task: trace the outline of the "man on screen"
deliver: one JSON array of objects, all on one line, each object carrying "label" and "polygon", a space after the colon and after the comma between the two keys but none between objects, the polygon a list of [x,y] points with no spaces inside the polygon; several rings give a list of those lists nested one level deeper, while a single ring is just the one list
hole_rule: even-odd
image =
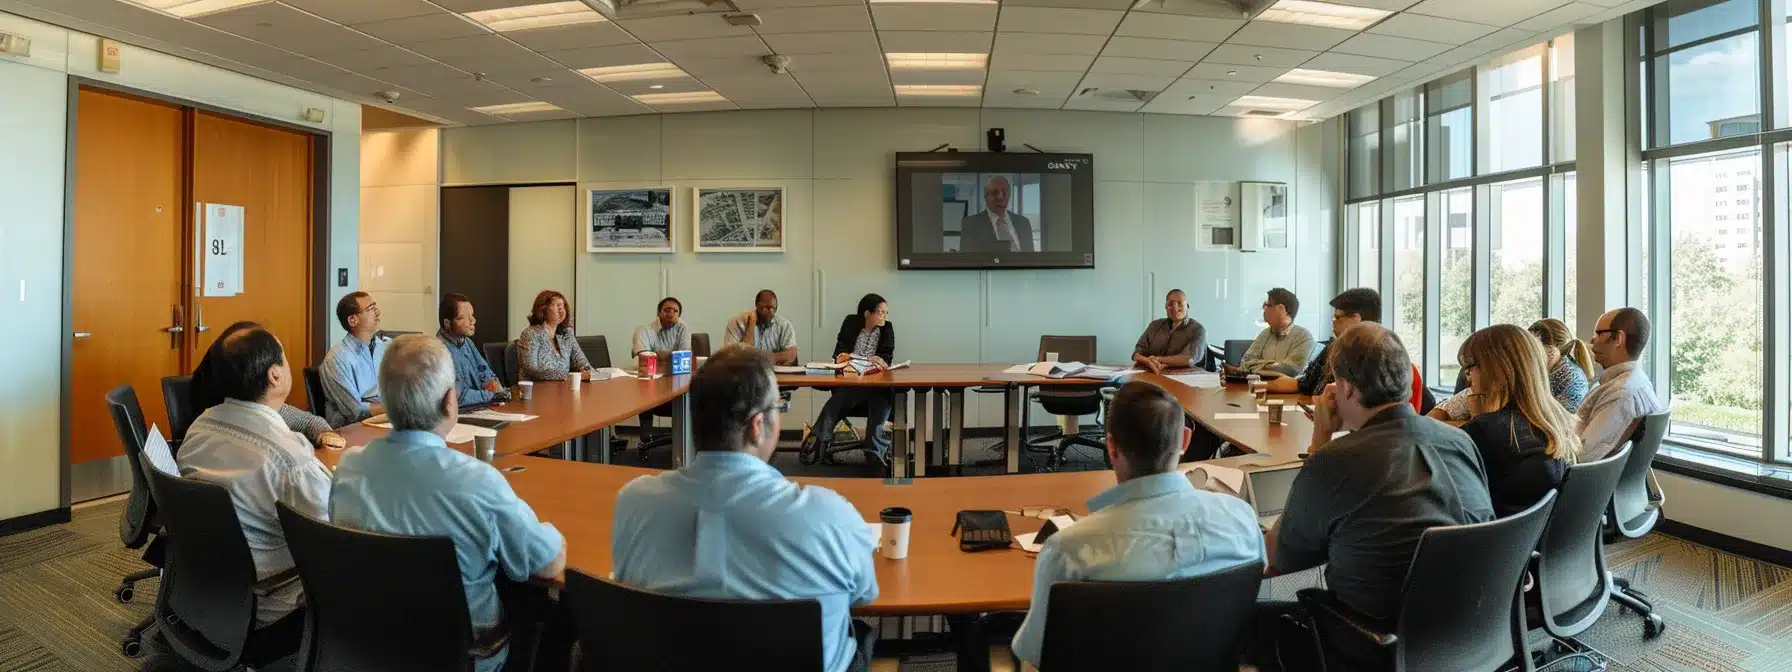
[{"label": "man on screen", "polygon": [[1027,218],[1008,209],[1011,191],[1011,187],[1006,177],[998,175],[988,178],[984,185],[985,211],[964,217],[961,230],[961,252],[993,253],[1010,252],[1036,252],[1031,224]]}]

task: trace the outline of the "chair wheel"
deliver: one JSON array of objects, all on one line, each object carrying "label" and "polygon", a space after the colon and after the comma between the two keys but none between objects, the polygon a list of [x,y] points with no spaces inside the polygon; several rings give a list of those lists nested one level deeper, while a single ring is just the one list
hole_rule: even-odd
[{"label": "chair wheel", "polygon": [[131,638],[123,641],[121,645],[121,651],[124,656],[128,658],[135,658],[141,655],[142,651],[142,647],[140,639],[136,638]]},{"label": "chair wheel", "polygon": [[1644,625],[1644,634],[1646,639],[1653,639],[1658,637],[1666,630],[1666,624],[1664,619],[1657,614],[1650,614],[1645,618]]},{"label": "chair wheel", "polygon": [[118,602],[123,603],[130,603],[134,597],[134,591],[131,587],[125,586],[121,586],[115,590],[114,595]]}]

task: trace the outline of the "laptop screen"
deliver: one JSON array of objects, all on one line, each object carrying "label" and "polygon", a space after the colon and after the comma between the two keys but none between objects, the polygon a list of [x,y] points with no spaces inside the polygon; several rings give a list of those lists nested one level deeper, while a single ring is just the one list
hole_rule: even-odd
[{"label": "laptop screen", "polygon": [[1247,472],[1248,485],[1250,492],[1250,499],[1259,516],[1267,516],[1281,513],[1284,507],[1293,483],[1301,469],[1297,467],[1258,470]]}]

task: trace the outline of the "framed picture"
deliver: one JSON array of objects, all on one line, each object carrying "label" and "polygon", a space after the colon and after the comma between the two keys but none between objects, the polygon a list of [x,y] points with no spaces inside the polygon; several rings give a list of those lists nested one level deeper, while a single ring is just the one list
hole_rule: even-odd
[{"label": "framed picture", "polygon": [[784,195],[782,187],[736,188],[695,188],[693,225],[694,250],[699,252],[784,252]]},{"label": "framed picture", "polygon": [[676,251],[673,230],[673,188],[656,186],[631,189],[590,189],[585,191],[583,226],[586,234],[587,251],[597,253],[672,253]]}]

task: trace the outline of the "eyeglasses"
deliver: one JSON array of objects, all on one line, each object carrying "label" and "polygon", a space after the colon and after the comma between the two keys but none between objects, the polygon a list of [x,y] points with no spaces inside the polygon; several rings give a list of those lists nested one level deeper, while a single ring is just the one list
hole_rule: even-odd
[{"label": "eyeglasses", "polygon": [[1612,329],[1596,329],[1594,332],[1595,336],[1606,334],[1610,334],[1614,335],[1620,332],[1622,330]]},{"label": "eyeglasses", "polygon": [[1068,515],[1072,513],[1068,508],[1046,506],[1027,506],[1017,510],[1004,510],[1005,514],[1016,515],[1030,518],[1047,519],[1057,516]]}]

